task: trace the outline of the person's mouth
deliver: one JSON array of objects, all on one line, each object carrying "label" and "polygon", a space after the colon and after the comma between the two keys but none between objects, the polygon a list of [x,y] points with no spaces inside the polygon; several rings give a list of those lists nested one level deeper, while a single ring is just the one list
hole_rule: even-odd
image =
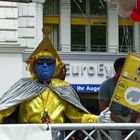
[{"label": "person's mouth", "polygon": [[48,72],[48,69],[43,69],[43,72]]}]

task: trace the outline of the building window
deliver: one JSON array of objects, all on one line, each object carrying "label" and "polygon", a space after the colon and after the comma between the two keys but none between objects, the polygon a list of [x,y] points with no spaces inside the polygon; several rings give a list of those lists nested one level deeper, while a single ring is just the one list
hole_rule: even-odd
[{"label": "building window", "polygon": [[[94,0],[71,0],[71,5],[72,21],[71,19],[72,26],[71,31],[71,35],[72,51],[96,51],[105,52],[106,50],[106,16],[105,18],[107,11],[106,13],[107,9],[106,2]],[[95,16],[96,14],[96,18]]]},{"label": "building window", "polygon": [[80,0],[82,1],[78,0],[71,0],[71,13],[74,14],[80,14],[84,13],[85,15],[86,11],[86,0]]},{"label": "building window", "polygon": [[43,6],[43,12],[44,16],[47,15],[58,15],[59,13],[59,1],[57,0],[46,0]]},{"label": "building window", "polygon": [[91,51],[96,52],[106,52],[106,26],[104,25],[105,26],[93,25],[95,26],[91,26]]},{"label": "building window", "polygon": [[102,15],[107,15],[107,9],[106,2],[102,0],[90,0],[90,14],[93,15],[97,14]]},{"label": "building window", "polygon": [[83,25],[72,25],[71,28],[71,51],[85,51],[85,26]]},{"label": "building window", "polygon": [[135,51],[133,49],[133,26],[120,25],[119,28],[119,52],[130,52],[133,51],[131,52]]}]

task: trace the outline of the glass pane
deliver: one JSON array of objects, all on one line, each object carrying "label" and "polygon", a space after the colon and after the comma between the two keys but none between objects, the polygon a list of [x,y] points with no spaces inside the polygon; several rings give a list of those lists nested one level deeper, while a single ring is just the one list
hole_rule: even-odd
[{"label": "glass pane", "polygon": [[72,25],[71,28],[71,51],[85,51],[85,26],[83,25]]},{"label": "glass pane", "polygon": [[86,0],[81,0],[81,3],[80,0],[71,0],[71,13],[77,13],[82,14],[82,11],[85,15],[86,11]]},{"label": "glass pane", "polygon": [[60,51],[59,40],[59,27],[57,26],[60,26],[55,24],[52,24],[48,25],[43,25],[46,26],[51,29],[51,34],[50,32],[49,37],[54,47],[57,51]]},{"label": "glass pane", "polygon": [[107,15],[107,7],[106,2],[105,2],[102,0],[90,0],[90,13],[93,14]]},{"label": "glass pane", "polygon": [[106,25],[102,26],[97,26],[99,25],[95,26],[96,25],[92,26],[91,27],[91,51],[100,52],[106,52]]},{"label": "glass pane", "polygon": [[133,26],[121,26],[120,24],[119,29],[119,52],[126,52],[133,51],[131,52],[135,51],[133,49]]},{"label": "glass pane", "polygon": [[57,0],[46,0],[43,6],[43,12],[44,16],[47,15],[51,15],[49,14],[54,15],[58,15],[59,13],[59,1]]}]

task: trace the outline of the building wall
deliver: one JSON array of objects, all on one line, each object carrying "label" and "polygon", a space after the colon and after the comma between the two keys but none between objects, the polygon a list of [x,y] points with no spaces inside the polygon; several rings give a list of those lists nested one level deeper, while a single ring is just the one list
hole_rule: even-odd
[{"label": "building wall", "polygon": [[18,39],[19,43],[21,46],[25,46],[29,48],[34,48],[36,45],[36,3],[32,3],[28,4],[19,3],[18,6]]},{"label": "building wall", "polygon": [[18,5],[17,3],[7,2],[0,2],[0,44],[17,44],[18,40],[18,29],[17,31],[18,25]]},{"label": "building wall", "polygon": [[42,19],[43,14],[42,13],[43,0],[33,0],[33,2],[28,4],[24,3],[10,2],[6,2],[0,1],[0,68],[1,66],[0,75],[1,78],[0,83],[0,94],[3,94],[7,89],[11,87],[11,85],[19,79],[23,77],[23,60],[24,52],[29,52],[31,53],[36,48],[38,44],[42,39],[43,35],[41,31],[43,26]]}]

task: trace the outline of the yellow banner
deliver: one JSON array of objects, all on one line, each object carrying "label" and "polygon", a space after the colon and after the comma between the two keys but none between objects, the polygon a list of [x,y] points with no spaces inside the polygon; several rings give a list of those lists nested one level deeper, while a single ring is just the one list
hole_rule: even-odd
[{"label": "yellow banner", "polygon": [[134,54],[129,53],[127,57],[123,68],[122,71],[121,75],[125,77],[134,81],[140,82],[140,56],[138,56]]},{"label": "yellow banner", "polygon": [[136,83],[132,81],[121,77],[118,82],[113,95],[112,98],[112,100],[121,104],[138,112],[140,112],[140,84]]},{"label": "yellow banner", "polygon": [[134,110],[138,112],[140,112],[140,56],[134,55],[136,54],[131,54],[129,53],[125,62],[123,69],[121,73],[121,75],[116,86],[114,93],[112,97],[112,100],[116,102]]}]

